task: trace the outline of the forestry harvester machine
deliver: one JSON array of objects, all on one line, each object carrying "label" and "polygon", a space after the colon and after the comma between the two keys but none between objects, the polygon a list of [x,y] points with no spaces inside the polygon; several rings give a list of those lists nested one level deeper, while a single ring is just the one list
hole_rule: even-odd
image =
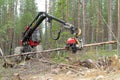
[{"label": "forestry harvester machine", "polygon": [[[66,48],[68,50],[70,50],[75,53],[78,49],[82,49],[82,40],[79,39],[79,37],[81,33],[81,29],[78,28],[73,26],[73,25],[70,24],[65,22],[65,21],[58,19],[44,12],[39,12],[38,14],[29,26],[27,26],[27,27],[23,33],[23,34],[21,42],[21,47],[19,47],[15,48],[15,49],[14,53],[16,54],[20,54],[24,53],[29,52],[41,51],[42,49],[41,45],[40,42],[41,44],[40,32],[39,27],[38,29],[39,25],[44,21],[42,20],[48,19],[46,20],[50,23],[52,23],[52,20],[56,21],[64,25],[63,27],[69,30],[72,35],[73,33],[74,37],[72,38],[68,38],[66,45],[65,49]],[[57,37],[55,38],[54,39],[54,40],[58,40],[60,36],[61,31],[61,29],[58,33]],[[26,55],[30,57],[30,56],[34,56],[32,55]],[[24,56],[23,54],[22,56]]]}]

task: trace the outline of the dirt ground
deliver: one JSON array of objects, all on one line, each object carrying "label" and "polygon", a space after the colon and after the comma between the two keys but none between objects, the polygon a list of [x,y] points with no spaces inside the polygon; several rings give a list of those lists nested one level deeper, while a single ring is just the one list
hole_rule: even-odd
[{"label": "dirt ground", "polygon": [[120,71],[114,72],[112,72],[108,74],[107,72],[103,71],[96,70],[92,69],[93,70],[89,70],[81,73],[76,74],[69,71],[67,73],[53,74],[50,73],[43,75],[38,74],[31,77],[30,76],[32,75],[29,75],[24,78],[27,78],[23,80],[120,80]]},{"label": "dirt ground", "polygon": [[[4,68],[0,65],[1,66],[0,75],[0,80],[120,80],[120,59],[119,61],[118,57],[114,56],[108,59],[112,60],[110,64],[110,65],[105,63],[107,62],[104,61],[105,64],[101,63],[99,67],[91,66],[91,64],[86,66],[85,65],[81,65],[79,61],[76,61],[76,62],[72,64],[68,64],[62,63],[58,64],[52,63],[52,62],[48,60],[38,59],[32,59],[28,61],[20,63],[20,64],[15,66],[12,68]],[[95,64],[96,64],[96,62],[92,62]],[[108,61],[107,59],[106,61]],[[89,67],[90,66],[92,67]]]}]

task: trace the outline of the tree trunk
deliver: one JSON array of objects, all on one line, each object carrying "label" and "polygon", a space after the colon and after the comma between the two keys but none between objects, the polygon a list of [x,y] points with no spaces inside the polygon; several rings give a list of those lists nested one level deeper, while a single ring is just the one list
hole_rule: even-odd
[{"label": "tree trunk", "polygon": [[68,8],[69,4],[68,0],[66,0],[66,22],[68,22],[69,16],[69,6]]},{"label": "tree trunk", "polygon": [[82,12],[83,18],[83,36],[82,34],[83,38],[83,42],[85,45],[86,41],[85,43],[86,35],[86,30],[85,32],[86,28],[86,0],[83,0],[82,4],[83,10],[83,14]]},{"label": "tree trunk", "polygon": [[11,54],[13,51],[12,52],[13,48],[13,44],[14,32],[14,28],[8,28],[8,31],[9,35],[8,33],[9,43],[9,52],[10,56]]},{"label": "tree trunk", "polygon": [[78,0],[78,28],[80,28],[80,2]]},{"label": "tree trunk", "polygon": [[[108,30],[108,41],[111,41],[112,39],[112,0],[108,0],[108,4],[109,8],[108,13],[108,25],[109,29]],[[112,45],[110,43],[109,45],[109,51],[113,50],[112,49]]]},{"label": "tree trunk", "polygon": [[[45,20],[45,46],[46,50],[48,46],[48,29],[47,24],[47,20]],[[47,14],[47,0],[45,0],[45,11]]]},{"label": "tree trunk", "polygon": [[118,54],[120,51],[120,0],[118,0],[118,38],[117,49]]}]

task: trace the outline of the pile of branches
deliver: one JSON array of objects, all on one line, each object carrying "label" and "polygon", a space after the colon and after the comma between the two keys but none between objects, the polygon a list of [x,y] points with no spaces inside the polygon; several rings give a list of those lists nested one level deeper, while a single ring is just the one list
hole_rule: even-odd
[{"label": "pile of branches", "polygon": [[62,70],[65,69],[63,70],[68,69],[69,69],[75,72],[79,72],[80,69],[84,68],[88,69],[92,69],[107,70],[108,71],[115,70],[119,69],[120,65],[120,61],[117,55],[114,55],[110,57],[102,57],[95,61],[91,59],[84,60],[80,60],[76,61],[71,64],[59,64],[54,68],[58,68]]}]

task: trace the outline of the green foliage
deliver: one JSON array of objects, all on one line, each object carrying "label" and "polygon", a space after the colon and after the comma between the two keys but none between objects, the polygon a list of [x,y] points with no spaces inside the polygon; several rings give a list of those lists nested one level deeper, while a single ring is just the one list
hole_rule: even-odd
[{"label": "green foliage", "polygon": [[59,18],[63,18],[63,15],[66,15],[64,13],[66,12],[64,12],[66,8],[66,4],[65,0],[58,0],[57,5],[55,8],[55,10],[54,15]]},{"label": "green foliage", "polygon": [[1,37],[0,41],[0,45],[3,45],[1,46],[0,46],[1,48],[5,48],[4,51],[5,52],[9,53],[8,52],[9,48],[11,44],[12,36],[13,35],[12,32],[8,33],[10,31],[8,31],[10,28],[14,28],[15,32],[13,33],[15,33],[14,38],[16,39],[12,41],[14,41],[13,45],[16,44],[18,44],[20,40],[17,40],[21,38],[21,34],[23,31],[26,25],[29,25],[35,16],[36,16],[37,12],[37,6],[36,8],[35,0],[19,0],[21,1],[17,0],[0,0],[0,39]]},{"label": "green foliage", "polygon": [[103,11],[102,10],[103,16],[104,17],[106,22],[108,22],[108,0],[103,0],[103,4],[102,7],[103,5],[102,9]]},{"label": "green foliage", "polygon": [[[19,26],[18,30],[19,29],[21,30],[20,31],[25,29],[25,26],[28,26],[32,21],[35,17],[37,13],[37,8],[36,8],[34,0],[21,0],[21,2],[20,7],[21,5],[20,10],[20,18],[19,16],[20,20],[19,18],[20,24],[17,26]],[[21,28],[22,29],[20,29],[20,28]]]},{"label": "green foliage", "polygon": [[[99,50],[92,49],[88,51],[87,51],[85,55],[82,55],[84,56],[80,59],[83,60],[89,59],[98,60],[98,56],[99,58],[102,57],[108,57],[112,56],[118,52],[116,50],[112,50],[112,51],[97,49]],[[120,55],[119,54],[119,56],[120,56]]]},{"label": "green foliage", "polygon": [[[9,41],[8,36],[7,29],[13,26],[16,34],[17,40],[14,41],[16,42],[20,42],[18,41],[17,41],[21,35],[21,34],[24,30],[25,26],[29,25],[36,15],[37,13],[37,8],[35,2],[35,0],[19,0],[19,7],[18,4],[17,5],[17,9],[15,3],[17,3],[17,1],[18,0],[0,0],[0,35],[1,39],[0,41]],[[86,8],[85,12],[86,16],[86,28],[85,33],[86,31],[86,36],[85,36],[87,40],[86,40],[87,42],[86,43],[92,42],[96,42],[96,38],[100,37],[99,38],[99,39],[103,38],[103,41],[107,41],[108,39],[108,32],[107,34],[108,28],[105,26],[107,26],[108,20],[108,9],[109,11],[108,4],[109,4],[108,1],[110,0],[86,0]],[[83,29],[82,25],[83,23],[83,8],[82,1],[84,0],[50,0],[51,5],[49,11],[50,9],[49,13],[55,17],[65,21],[67,20],[67,21],[75,26],[79,25],[78,24],[78,2],[80,5],[80,21],[81,29]],[[74,36],[70,34],[69,31],[64,29],[62,25],[57,22],[53,22],[53,26],[52,30],[53,36],[57,36],[56,32],[58,31],[56,30],[62,29],[62,33],[60,39],[57,41],[53,41],[50,36],[49,29],[50,29],[49,26],[47,32],[43,32],[46,34],[43,34],[44,40],[42,40],[46,42],[45,38],[47,33],[48,33],[48,36],[47,36],[50,41],[48,45],[52,48],[56,48],[56,46],[57,44],[57,47],[61,47],[65,45],[67,38],[72,37]],[[117,1],[119,0],[112,0],[113,5],[113,28],[113,34],[114,32],[116,36],[117,34],[117,13],[118,4]],[[94,33],[92,34],[91,35],[92,31],[93,28]],[[91,40],[91,36],[93,36],[93,40]],[[18,11],[19,9],[19,13],[14,11]],[[98,16],[100,16],[100,20],[98,17]],[[103,18],[102,17],[101,19],[101,15],[103,16]],[[102,19],[104,18],[105,20],[105,21]],[[100,15],[100,12],[102,14]],[[101,35],[99,35],[102,34],[102,37],[101,36]],[[68,20],[67,18],[68,15]],[[101,28],[102,30],[99,29]],[[101,33],[98,34],[96,33]],[[41,26],[43,26],[42,24]],[[69,2],[66,2],[67,1]],[[102,24],[99,24],[100,23]],[[1,43],[2,45],[2,42]]]},{"label": "green foliage", "polygon": [[65,52],[60,52],[59,54],[55,53],[53,56],[52,54],[52,58],[53,62],[58,63],[67,63],[65,58],[69,55]]},{"label": "green foliage", "polygon": [[0,6],[3,5],[4,0],[0,0]]}]

